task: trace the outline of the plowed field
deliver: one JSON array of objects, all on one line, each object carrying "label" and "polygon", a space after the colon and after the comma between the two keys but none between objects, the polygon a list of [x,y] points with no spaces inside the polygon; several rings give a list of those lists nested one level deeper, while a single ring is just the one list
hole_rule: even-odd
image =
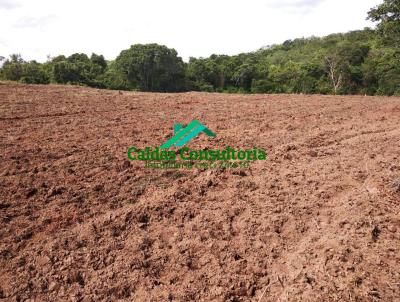
[{"label": "plowed field", "polygon": [[[73,86],[0,84],[0,297],[6,301],[298,301],[400,301],[400,98],[392,97],[280,95],[249,95],[200,93],[160,94],[99,90]],[[217,134],[216,139],[202,134],[187,144],[192,149],[222,149],[228,146],[238,149],[261,148],[267,150],[268,160],[252,162],[249,169],[145,169],[143,162],[127,160],[128,147],[159,146],[171,137],[174,123],[188,124],[194,118]]]}]

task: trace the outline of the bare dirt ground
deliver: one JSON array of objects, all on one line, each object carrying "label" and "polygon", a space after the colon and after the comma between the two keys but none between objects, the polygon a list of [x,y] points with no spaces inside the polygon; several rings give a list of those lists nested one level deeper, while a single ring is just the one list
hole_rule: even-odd
[{"label": "bare dirt ground", "polygon": [[[108,91],[78,87],[1,84],[0,92],[0,301],[15,301],[400,301],[400,98],[351,96],[263,95],[236,95],[200,93],[160,94]],[[159,146],[171,136],[173,123],[187,123],[196,118],[217,134],[216,139],[201,135],[189,144],[192,149],[233,147],[237,149],[257,147],[267,149],[268,161],[252,163],[250,170],[151,170],[143,168],[143,162],[128,162],[126,153],[129,146]]]}]

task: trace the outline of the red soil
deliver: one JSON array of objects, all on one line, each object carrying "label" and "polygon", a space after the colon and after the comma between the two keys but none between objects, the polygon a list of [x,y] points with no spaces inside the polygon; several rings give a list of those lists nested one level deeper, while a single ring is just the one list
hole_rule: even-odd
[{"label": "red soil", "polygon": [[[201,93],[159,94],[97,90],[79,87],[1,84],[0,93],[0,299],[7,301],[400,301],[400,99],[385,97],[298,95],[238,95]],[[144,162],[128,162],[126,153],[129,146],[159,146],[171,136],[173,122],[187,123],[196,118],[217,134],[215,139],[202,134],[187,145],[192,149],[233,147],[239,149],[264,148],[269,155],[266,161],[253,162],[249,170],[152,170],[143,168]]]}]

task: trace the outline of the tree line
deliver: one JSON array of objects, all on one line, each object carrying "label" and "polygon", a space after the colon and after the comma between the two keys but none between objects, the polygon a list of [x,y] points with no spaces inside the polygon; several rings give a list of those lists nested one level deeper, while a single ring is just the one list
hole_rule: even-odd
[{"label": "tree line", "polygon": [[159,44],[136,44],[121,52],[115,60],[108,61],[101,55],[93,54],[89,57],[85,54],[77,53],[67,57],[62,55],[48,59],[44,64],[33,61],[26,61],[19,55],[14,54],[7,59],[0,57],[4,61],[0,70],[1,79],[34,84],[44,84],[53,83],[86,85],[92,87],[122,90],[135,90],[157,92],[172,92],[191,91],[255,93],[292,93],[400,95],[400,0],[385,0],[382,4],[370,10],[368,18],[379,23],[375,30],[367,29],[340,34],[333,34],[322,38],[316,37],[288,40],[281,44],[265,47],[254,52],[230,56],[226,55],[212,55],[207,58],[190,58],[188,63],[183,62],[175,50]]}]

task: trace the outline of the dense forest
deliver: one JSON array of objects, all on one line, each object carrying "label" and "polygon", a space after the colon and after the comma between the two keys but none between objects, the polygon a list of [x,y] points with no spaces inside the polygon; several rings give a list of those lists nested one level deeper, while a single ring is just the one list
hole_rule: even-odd
[{"label": "dense forest", "polygon": [[254,52],[231,56],[225,55],[212,55],[207,58],[190,58],[188,63],[183,62],[175,50],[156,44],[137,44],[124,51],[113,61],[106,61],[102,55],[93,54],[89,57],[85,54],[77,53],[67,57],[62,55],[48,59],[44,64],[33,61],[26,62],[20,55],[14,54],[8,58],[0,57],[3,62],[0,72],[0,79],[37,84],[57,83],[85,85],[99,88],[161,92],[194,91],[256,93],[301,93],[391,95],[400,95],[400,0],[385,0],[382,4],[370,10],[368,18],[379,23],[375,29],[367,29],[340,34],[333,34],[322,38],[318,37],[303,38],[286,41],[282,44],[269,46]]}]

